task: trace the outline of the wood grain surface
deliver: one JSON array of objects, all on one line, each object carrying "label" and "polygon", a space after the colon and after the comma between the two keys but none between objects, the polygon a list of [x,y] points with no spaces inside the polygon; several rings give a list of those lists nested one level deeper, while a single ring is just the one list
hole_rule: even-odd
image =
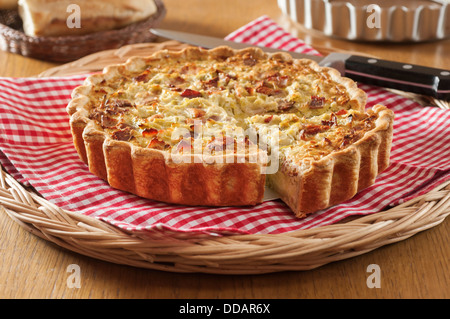
[{"label": "wood grain surface", "polygon": [[[178,274],[136,268],[108,263],[71,252],[37,237],[22,228],[5,214],[0,214],[0,299],[24,299],[33,298],[56,299],[87,299],[102,298],[119,299],[166,298],[170,299],[225,298],[239,299],[258,298],[264,299],[367,298],[450,298],[449,232],[450,224],[448,219],[441,224],[401,242],[383,247],[361,256],[329,264],[314,270],[298,272],[285,272],[261,275],[234,275]],[[212,0],[165,0],[167,15],[160,27],[223,37],[243,25],[262,15],[267,15],[281,24],[287,25],[275,0],[226,1]],[[359,52],[393,60],[443,68],[450,68],[450,40],[413,44],[388,44],[354,43],[296,30],[291,30],[299,37],[321,50],[343,50]],[[58,65],[0,51],[0,76],[15,77],[35,76]],[[378,265],[380,272],[380,288],[370,288],[368,284],[372,272],[367,268],[371,265]],[[76,265],[80,271],[79,286],[73,287],[71,265]]]}]

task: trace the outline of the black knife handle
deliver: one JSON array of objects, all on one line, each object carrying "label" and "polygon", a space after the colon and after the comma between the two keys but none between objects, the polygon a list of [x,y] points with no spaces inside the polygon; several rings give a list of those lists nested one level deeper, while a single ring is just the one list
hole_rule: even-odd
[{"label": "black knife handle", "polygon": [[446,70],[396,62],[359,56],[351,56],[345,60],[345,76],[359,82],[369,84],[416,93],[446,100],[450,99],[450,70]]}]

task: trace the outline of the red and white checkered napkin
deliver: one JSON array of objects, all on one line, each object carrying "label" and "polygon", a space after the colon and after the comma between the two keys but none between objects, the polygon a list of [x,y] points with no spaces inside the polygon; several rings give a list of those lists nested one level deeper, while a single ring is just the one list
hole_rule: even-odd
[{"label": "red and white checkered napkin", "polygon": [[[302,220],[296,219],[290,210],[279,200],[271,200],[254,207],[187,207],[152,201],[110,188],[107,184],[90,173],[85,164],[81,162],[73,146],[67,114],[65,109],[73,89],[82,83],[85,76],[72,76],[59,78],[0,78],[0,156],[2,164],[15,178],[23,183],[33,185],[46,199],[62,208],[97,218],[131,231],[144,231],[151,235],[174,236],[201,236],[233,234],[274,234],[331,224],[349,216],[370,214],[424,193],[450,178],[450,112],[433,107],[423,107],[408,99],[372,86],[359,85],[368,95],[368,107],[378,103],[386,105],[396,113],[393,144],[390,167],[379,176],[375,185],[359,193],[351,200],[323,211],[317,212]],[[318,54],[299,40],[291,36],[265,16],[230,34],[229,39]]]}]

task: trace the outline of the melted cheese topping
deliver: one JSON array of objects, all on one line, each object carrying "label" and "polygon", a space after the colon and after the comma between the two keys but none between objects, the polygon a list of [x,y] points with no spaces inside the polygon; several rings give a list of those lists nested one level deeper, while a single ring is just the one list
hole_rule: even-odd
[{"label": "melted cheese topping", "polygon": [[[89,116],[114,139],[128,141],[138,146],[167,150],[175,149],[181,152],[198,153],[206,149],[217,153],[234,144],[244,129],[254,129],[270,148],[276,140],[280,148],[282,158],[298,162],[310,157],[316,159],[347,145],[346,139],[352,143],[360,134],[355,131],[372,129],[374,120],[370,125],[362,125],[370,116],[351,111],[357,102],[351,99],[344,86],[332,80],[329,74],[314,71],[307,62],[300,64],[278,58],[260,58],[247,54],[221,58],[205,55],[195,60],[181,57],[173,58],[169,57],[147,61],[146,67],[133,73],[123,71],[120,77],[104,81],[92,89]],[[243,137],[244,145],[253,145],[256,141]],[[269,130],[278,129],[275,135]]]}]

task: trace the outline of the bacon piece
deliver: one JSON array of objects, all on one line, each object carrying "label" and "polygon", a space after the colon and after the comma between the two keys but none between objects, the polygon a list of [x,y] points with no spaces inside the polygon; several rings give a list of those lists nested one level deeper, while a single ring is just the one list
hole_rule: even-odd
[{"label": "bacon piece", "polygon": [[146,74],[142,74],[140,75],[139,75],[133,79],[137,82],[144,82],[148,81],[148,75]]},{"label": "bacon piece", "polygon": [[274,115],[271,115],[267,117],[264,119],[265,124],[266,123],[268,123],[272,120],[273,116]]},{"label": "bacon piece", "polygon": [[303,130],[304,130],[305,134],[312,135],[314,135],[325,131],[329,129],[331,127],[327,125],[325,125],[309,124],[305,126]]},{"label": "bacon piece", "polygon": [[307,139],[306,134],[304,129],[303,129],[298,133],[300,134],[298,134],[301,140],[306,141]]},{"label": "bacon piece", "polygon": [[249,54],[248,54],[244,56],[243,60],[243,64],[247,66],[249,66],[251,67],[256,65],[258,61],[253,56]]},{"label": "bacon piece", "polygon": [[117,124],[117,120],[107,115],[103,114],[100,116],[101,120],[100,122],[102,127],[106,128],[110,128],[116,126]]},{"label": "bacon piece", "polygon": [[132,79],[135,81],[138,82],[147,82],[149,79],[149,75],[150,71],[151,70],[147,69],[146,70],[142,72],[142,73]]},{"label": "bacon piece", "polygon": [[133,107],[133,104],[128,100],[116,100],[114,103],[114,107],[125,108],[129,108]]},{"label": "bacon piece", "polygon": [[337,125],[337,116],[333,113],[332,112],[330,120],[323,120],[321,121],[322,125],[331,126]]},{"label": "bacon piece", "polygon": [[274,94],[273,93],[274,89],[264,86],[261,86],[256,88],[256,92],[264,94],[269,96]]},{"label": "bacon piece", "polygon": [[336,111],[336,115],[341,116],[339,115],[344,115],[348,113],[347,110],[343,109],[339,110],[337,113]]},{"label": "bacon piece", "polygon": [[148,148],[158,149],[160,150],[164,150],[166,148],[166,144],[165,142],[160,140],[156,138],[153,138],[148,145]]},{"label": "bacon piece", "polygon": [[128,109],[134,107],[134,106],[130,101],[122,99],[116,99],[110,100],[108,99],[105,105],[107,106],[107,110],[106,110],[108,114],[115,115],[124,113],[128,112]]},{"label": "bacon piece", "polygon": [[189,115],[193,118],[197,118],[202,117],[207,113],[204,110],[196,108],[187,108],[187,111]]},{"label": "bacon piece", "polygon": [[311,96],[311,100],[308,105],[310,109],[319,109],[323,107],[325,101],[325,97]]},{"label": "bacon piece", "polygon": [[113,139],[121,141],[130,141],[132,137],[131,129],[130,127],[126,127],[126,128],[119,130],[114,131],[112,134]]},{"label": "bacon piece", "polygon": [[181,96],[187,98],[195,98],[200,97],[202,96],[201,92],[194,90],[190,89],[186,89],[182,92]]},{"label": "bacon piece", "polygon": [[146,129],[142,132],[143,137],[152,137],[156,136],[156,135],[158,132],[159,131],[153,128],[148,128]]},{"label": "bacon piece", "polygon": [[217,88],[218,86],[219,77],[217,76],[203,83],[205,87],[212,87]]},{"label": "bacon piece", "polygon": [[295,102],[291,101],[284,100],[280,100],[278,103],[278,110],[283,111],[285,111],[291,109],[295,104]]},{"label": "bacon piece", "polygon": [[249,95],[253,95],[255,90],[255,89],[251,87],[247,87],[246,85],[245,89]]},{"label": "bacon piece", "polygon": [[96,109],[90,114],[89,118],[94,120],[98,122],[103,128],[110,128],[115,127],[118,123],[116,119],[112,117],[108,114],[105,111]]},{"label": "bacon piece", "polygon": [[269,84],[263,81],[257,85],[256,89],[256,92],[270,96],[279,95],[283,92],[282,91],[277,89],[272,88]]}]

